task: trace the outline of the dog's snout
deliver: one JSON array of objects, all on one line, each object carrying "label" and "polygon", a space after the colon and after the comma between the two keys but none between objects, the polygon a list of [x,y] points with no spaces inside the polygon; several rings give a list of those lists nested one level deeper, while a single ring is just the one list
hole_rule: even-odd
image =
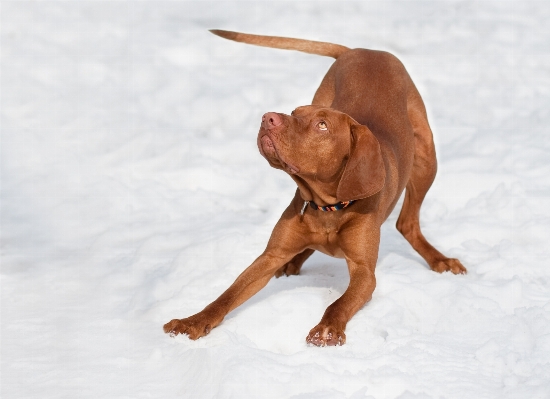
[{"label": "dog's snout", "polygon": [[262,118],[262,127],[269,129],[276,127],[282,124],[283,122],[282,117],[278,114],[274,112],[269,112],[265,114],[264,114]]}]

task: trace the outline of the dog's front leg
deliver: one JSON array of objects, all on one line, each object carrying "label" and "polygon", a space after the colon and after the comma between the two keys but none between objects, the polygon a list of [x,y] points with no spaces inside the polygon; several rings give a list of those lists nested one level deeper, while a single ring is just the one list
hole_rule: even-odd
[{"label": "dog's front leg", "polygon": [[277,269],[290,260],[292,256],[287,259],[276,257],[269,253],[264,253],[244,271],[224,293],[200,312],[192,316],[182,319],[175,319],[164,325],[164,331],[172,335],[183,334],[187,334],[189,338],[195,340],[209,333],[211,329],[219,325],[228,313],[251,297],[267,284]]},{"label": "dog's front leg", "polygon": [[304,234],[300,231],[301,227],[296,217],[285,217],[286,212],[273,230],[267,247],[263,254],[254,261],[235,281],[223,294],[197,314],[183,319],[174,319],[164,325],[163,330],[171,335],[187,334],[189,338],[195,340],[209,333],[211,329],[219,325],[227,314],[250,298],[266,285],[276,271],[288,262],[297,254],[302,252],[305,248],[303,240]]},{"label": "dog's front leg", "polygon": [[348,322],[357,311],[367,302],[371,299],[376,283],[374,272],[378,255],[380,233],[379,229],[374,229],[368,232],[366,240],[364,234],[352,233],[342,237],[345,243],[342,247],[346,258],[350,275],[350,283],[344,294],[327,308],[319,324],[310,331],[306,339],[306,343],[318,346],[328,346],[343,345],[346,340],[345,329]]}]

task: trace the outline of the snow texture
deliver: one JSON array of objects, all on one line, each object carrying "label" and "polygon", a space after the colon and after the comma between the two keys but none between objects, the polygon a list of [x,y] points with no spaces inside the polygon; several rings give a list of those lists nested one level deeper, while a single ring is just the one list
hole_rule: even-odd
[{"label": "snow texture", "polygon": [[[550,234],[550,3],[543,1],[258,2],[2,1],[1,10],[1,394],[2,398],[367,398],[371,399],[500,398],[550,398],[550,273],[548,241]],[[302,275],[272,280],[258,295],[232,313],[208,336],[193,342],[183,335],[172,339],[161,330],[164,322],[193,314],[215,299],[263,250],[275,222],[292,197],[296,186],[285,173],[271,168],[256,150],[256,136],[262,114],[268,111],[286,112],[309,103],[332,59],[234,43],[208,33],[213,28],[329,41],[349,46],[391,51],[402,60],[426,101],[438,151],[439,173],[421,211],[424,234],[447,255],[459,258],[470,271],[466,276],[433,273],[395,229],[398,208],[383,227],[374,298],[348,323],[346,345],[332,348],[307,347],[304,339],[329,304],[341,295],[349,283],[345,262],[316,254],[305,264]]]}]

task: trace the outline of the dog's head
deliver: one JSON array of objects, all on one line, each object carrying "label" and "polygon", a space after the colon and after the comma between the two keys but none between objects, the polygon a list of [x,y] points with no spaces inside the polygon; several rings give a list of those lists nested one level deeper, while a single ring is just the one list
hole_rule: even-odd
[{"label": "dog's head", "polygon": [[258,137],[258,146],[261,153],[268,161],[272,167],[284,170],[294,179],[300,188],[301,196],[306,200],[312,200],[311,190],[307,182],[337,183],[336,197],[338,201],[346,201],[369,197],[382,189],[385,179],[385,170],[378,141],[367,127],[358,123],[348,115],[330,108],[314,106],[303,106],[297,108],[289,115],[271,112],[264,114]]}]

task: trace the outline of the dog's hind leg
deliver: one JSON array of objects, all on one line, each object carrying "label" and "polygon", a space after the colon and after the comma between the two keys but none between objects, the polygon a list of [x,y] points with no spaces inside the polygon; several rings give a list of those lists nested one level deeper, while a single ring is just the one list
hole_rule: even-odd
[{"label": "dog's hind leg", "polygon": [[413,247],[426,261],[432,270],[439,272],[450,271],[455,274],[466,274],[466,268],[456,259],[452,259],[445,256],[429,243],[421,232],[419,220],[420,207],[435,177],[437,169],[437,163],[432,133],[428,123],[425,108],[418,92],[414,90],[409,101],[408,113],[413,127],[415,138],[415,153],[413,167],[410,178],[406,186],[406,191],[402,209],[399,216],[396,227]]},{"label": "dog's hind leg", "polygon": [[298,275],[304,262],[314,253],[314,249],[307,249],[302,252],[298,254],[289,262],[275,272],[275,277],[278,278],[284,275],[288,276],[293,275]]}]

